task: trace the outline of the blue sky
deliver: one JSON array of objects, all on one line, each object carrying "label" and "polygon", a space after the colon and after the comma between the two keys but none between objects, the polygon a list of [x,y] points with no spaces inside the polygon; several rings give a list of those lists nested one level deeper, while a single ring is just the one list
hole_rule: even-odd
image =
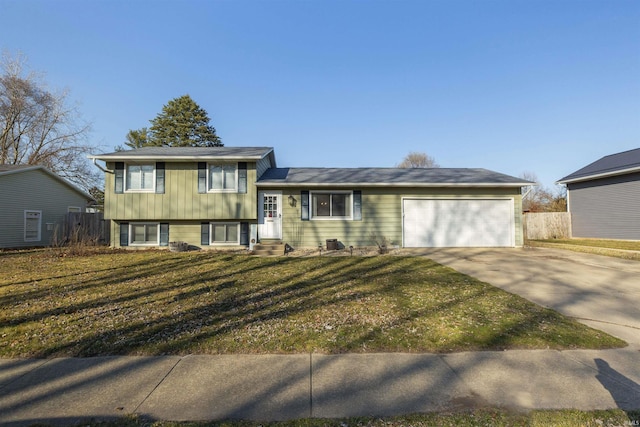
[{"label": "blue sky", "polygon": [[279,166],[392,167],[411,151],[428,152],[442,167],[483,167],[516,176],[527,170],[536,173],[545,187],[602,156],[640,147],[640,0],[560,0],[290,1],[0,0],[0,48],[26,54],[30,70],[42,71],[51,88],[69,88],[84,118],[94,124],[90,140],[106,153],[123,142],[128,131],[146,126],[169,100],[188,93],[208,114],[226,146],[275,146]]}]

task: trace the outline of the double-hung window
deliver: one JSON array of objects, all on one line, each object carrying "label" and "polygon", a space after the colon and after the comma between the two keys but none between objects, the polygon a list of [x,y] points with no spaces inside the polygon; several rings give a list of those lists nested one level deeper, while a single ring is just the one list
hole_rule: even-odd
[{"label": "double-hung window", "polygon": [[42,211],[32,210],[24,210],[24,242],[36,242],[41,240],[41,229]]},{"label": "double-hung window", "polygon": [[129,237],[130,235],[130,245],[158,245],[159,239],[159,224],[155,223],[131,223]]},{"label": "double-hung window", "polygon": [[352,192],[312,192],[311,197],[312,215],[312,219],[352,219]]},{"label": "double-hung window", "polygon": [[211,244],[215,245],[218,244],[232,244],[239,245],[240,227],[240,223],[211,223]]},{"label": "double-hung window", "polygon": [[126,191],[148,191],[150,192],[155,190],[154,183],[155,185],[155,175],[154,173],[155,169],[154,164],[128,164],[126,170]]},{"label": "double-hung window", "polygon": [[236,192],[238,187],[237,169],[237,164],[209,164],[209,185],[208,187],[209,191],[220,192]]}]

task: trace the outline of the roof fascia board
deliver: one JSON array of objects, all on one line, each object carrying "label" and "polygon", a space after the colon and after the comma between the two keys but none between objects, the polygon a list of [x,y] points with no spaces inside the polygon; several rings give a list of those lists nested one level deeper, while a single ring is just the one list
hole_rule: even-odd
[{"label": "roof fascia board", "polygon": [[46,170],[47,169],[42,166],[38,165],[35,165],[27,167],[19,168],[5,171],[0,171],[0,175],[7,175],[19,173],[33,170],[38,169],[42,169]]},{"label": "roof fascia board", "polygon": [[130,160],[134,161],[138,160],[179,161],[204,160],[261,160],[266,156],[156,156],[103,156],[97,155],[95,156],[89,156],[90,159],[95,159],[104,161],[123,160]]},{"label": "roof fascia board", "polygon": [[603,178],[627,174],[629,173],[640,172],[640,167],[636,166],[631,168],[593,174],[583,176],[569,179],[563,179],[556,182],[558,184],[565,184],[586,181]]},{"label": "roof fascia board", "polygon": [[358,187],[356,186],[365,187],[486,187],[520,187],[528,185],[527,183],[422,183],[416,182],[394,183],[386,183],[382,182],[378,183],[366,183],[362,182],[344,183],[319,183],[315,182],[311,183],[288,183],[266,182],[257,182],[255,186],[262,187]]},{"label": "roof fascia board", "polygon": [[261,160],[273,153],[273,149],[271,149],[260,155],[247,156],[231,155],[160,155],[146,155],[130,156],[125,154],[89,155],[87,158],[105,161],[122,160],[152,160],[165,161],[169,160],[174,161],[209,160]]}]

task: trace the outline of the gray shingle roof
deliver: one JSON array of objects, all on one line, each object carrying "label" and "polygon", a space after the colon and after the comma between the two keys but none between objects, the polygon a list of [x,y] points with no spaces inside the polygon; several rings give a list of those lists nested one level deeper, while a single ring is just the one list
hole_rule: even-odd
[{"label": "gray shingle roof", "polygon": [[120,151],[111,153],[92,155],[88,158],[103,160],[126,160],[130,159],[151,160],[157,160],[170,159],[179,160],[202,159],[256,160],[261,159],[273,152],[273,147],[144,147],[140,149]]},{"label": "gray shingle roof", "polygon": [[587,180],[625,173],[637,172],[640,171],[640,148],[631,150],[606,156],[559,180],[558,183],[566,183]]},{"label": "gray shingle roof", "polygon": [[408,169],[394,168],[272,168],[265,172],[257,182],[257,186],[349,186],[353,185],[372,186],[509,186],[518,187],[531,184],[529,181],[484,169],[454,168],[412,168]]}]

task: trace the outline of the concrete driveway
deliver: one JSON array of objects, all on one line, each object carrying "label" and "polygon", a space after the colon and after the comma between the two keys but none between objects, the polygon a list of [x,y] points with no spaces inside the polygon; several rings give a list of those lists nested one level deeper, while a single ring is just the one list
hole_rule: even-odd
[{"label": "concrete driveway", "polygon": [[539,248],[517,248],[503,249],[481,248],[450,248],[444,249],[425,249],[420,252],[437,262],[549,308],[575,318],[585,324],[625,340],[633,347],[640,349],[640,262],[555,249]]}]

